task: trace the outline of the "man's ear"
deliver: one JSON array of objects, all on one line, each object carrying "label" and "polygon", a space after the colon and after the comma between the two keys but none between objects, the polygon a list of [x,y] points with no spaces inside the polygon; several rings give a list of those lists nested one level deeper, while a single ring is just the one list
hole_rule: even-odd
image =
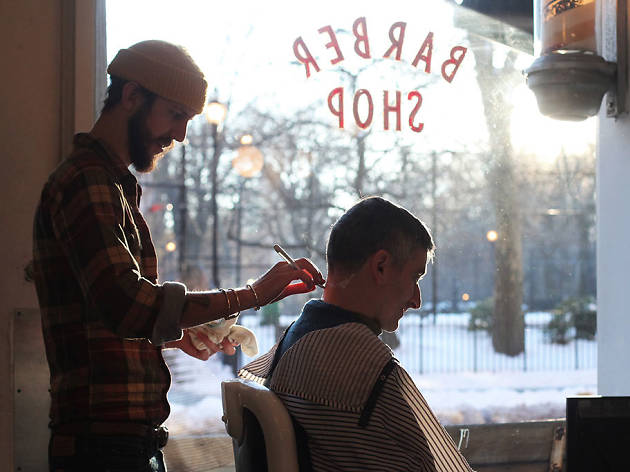
[{"label": "man's ear", "polygon": [[392,262],[392,257],[390,253],[384,249],[380,249],[371,255],[368,259],[368,263],[370,271],[370,274],[377,285],[381,285],[387,282],[389,275],[389,267]]},{"label": "man's ear", "polygon": [[133,114],[142,104],[145,99],[145,96],[140,86],[136,82],[130,81],[125,83],[122,90],[121,101],[122,106],[129,114]]}]

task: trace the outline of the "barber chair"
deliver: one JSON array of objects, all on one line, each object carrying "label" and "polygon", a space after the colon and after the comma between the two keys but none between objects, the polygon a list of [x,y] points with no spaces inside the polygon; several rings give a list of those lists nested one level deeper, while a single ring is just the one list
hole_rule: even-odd
[{"label": "barber chair", "polygon": [[236,472],[299,472],[295,434],[291,419],[281,400],[267,388],[251,380],[236,379],[222,382],[223,419],[228,434],[232,437]]}]

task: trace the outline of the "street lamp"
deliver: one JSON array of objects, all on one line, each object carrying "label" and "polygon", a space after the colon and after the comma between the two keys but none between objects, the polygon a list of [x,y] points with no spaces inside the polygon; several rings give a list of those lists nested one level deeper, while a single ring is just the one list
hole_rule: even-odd
[{"label": "street lamp", "polygon": [[236,284],[240,283],[241,257],[242,199],[243,192],[245,185],[246,179],[256,176],[262,169],[264,161],[263,156],[259,149],[252,145],[253,139],[252,135],[246,134],[241,137],[240,141],[241,145],[237,150],[237,155],[232,161],[233,167],[240,176],[243,177],[239,186],[237,213],[236,238],[237,246],[236,269]]},{"label": "street lamp", "polygon": [[216,101],[211,101],[206,106],[205,113],[207,121],[211,124],[218,126],[218,127],[222,125],[224,121],[227,114],[227,107],[223,104]]},{"label": "street lamp", "polygon": [[493,268],[492,273],[492,277],[493,291],[496,291],[496,279],[495,274],[498,269],[496,266],[496,252],[497,248],[495,243],[497,242],[499,235],[496,230],[489,230],[486,234],[486,238],[492,247],[490,253],[491,251],[491,267]]},{"label": "street lamp", "polygon": [[[252,135],[247,134],[241,137],[240,142],[241,146],[237,147],[237,154],[232,161],[232,166],[242,178],[239,185],[238,197],[238,201],[236,209],[236,256],[235,269],[236,284],[241,284],[242,250],[241,236],[242,230],[242,202],[243,192],[247,179],[253,177],[259,173],[263,166],[263,157],[261,152],[256,147],[252,145],[253,139]],[[236,375],[238,368],[240,352],[238,349],[236,355],[229,358],[224,358],[226,363],[232,367],[232,372]],[[254,283],[250,281],[247,283]]]},{"label": "street lamp", "polygon": [[222,139],[220,135],[220,129],[221,129],[227,113],[227,107],[217,101],[213,101],[207,104],[205,112],[206,118],[211,127],[213,142],[213,152],[211,164],[211,211],[213,220],[212,239],[212,282],[216,288],[220,287],[218,260],[218,215],[217,196],[218,192],[217,185],[217,175],[218,163],[222,148]]},{"label": "street lamp", "polygon": [[237,150],[237,156],[233,159],[232,164],[234,168],[241,177],[248,178],[253,177],[259,173],[263,166],[263,156],[259,149],[252,145],[253,139],[252,135],[245,135],[240,138],[241,145]]}]

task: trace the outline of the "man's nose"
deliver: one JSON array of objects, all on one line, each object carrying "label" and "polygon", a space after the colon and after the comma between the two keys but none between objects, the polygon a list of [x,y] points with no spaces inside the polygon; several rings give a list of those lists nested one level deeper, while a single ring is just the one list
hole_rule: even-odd
[{"label": "man's nose", "polygon": [[183,142],[186,136],[187,128],[188,121],[183,121],[181,122],[176,124],[173,130],[174,131],[173,136],[174,139],[179,142]]},{"label": "man's nose", "polygon": [[408,302],[408,308],[411,308],[418,309],[421,307],[422,301],[420,288],[418,284],[416,284],[414,290],[413,296],[412,297]]}]

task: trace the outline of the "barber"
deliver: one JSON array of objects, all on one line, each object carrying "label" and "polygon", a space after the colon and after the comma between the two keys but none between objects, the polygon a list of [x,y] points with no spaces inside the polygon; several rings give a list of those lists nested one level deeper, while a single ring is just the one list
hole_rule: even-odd
[{"label": "barber", "polygon": [[53,171],[43,189],[34,222],[34,272],[49,367],[51,396],[49,461],[50,471],[165,471],[162,449],[166,443],[168,433],[162,425],[170,413],[167,395],[171,379],[162,351],[167,348],[177,348],[203,361],[218,350],[233,355],[235,346],[226,341],[218,345],[202,338],[211,351],[195,349],[186,333],[188,328],[229,316],[243,309],[256,308],[290,294],[308,292],[323,281],[320,271],[306,259],[298,259],[299,271],[281,261],[249,286],[192,293],[179,282],[159,282],[156,252],[147,225],[139,208],[141,188],[128,166],[139,172],[150,172],[173,140],[184,141],[188,122],[204,108],[207,84],[204,75],[183,47],[151,39],[120,50],[109,66],[110,83],[102,112],[90,132],[75,135],[73,152]]}]

